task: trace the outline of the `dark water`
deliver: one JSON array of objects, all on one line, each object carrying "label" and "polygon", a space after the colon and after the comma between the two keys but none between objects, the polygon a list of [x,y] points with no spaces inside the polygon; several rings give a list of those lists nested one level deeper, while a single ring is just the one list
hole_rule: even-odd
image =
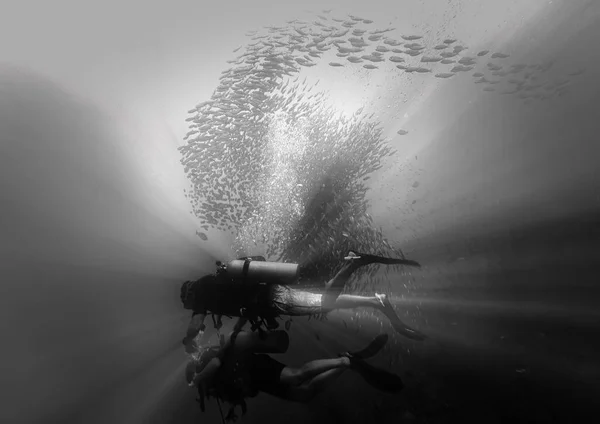
[{"label": "dark water", "polygon": [[[424,264],[424,270],[414,274],[416,290],[396,307],[431,338],[421,344],[399,340],[376,361],[402,374],[408,387],[399,397],[379,394],[354,375],[347,373],[310,406],[291,405],[264,395],[250,402],[245,423],[290,422],[430,422],[546,423],[589,422],[600,388],[600,327],[597,265],[600,261],[600,177],[598,173],[600,114],[599,67],[589,69],[573,93],[560,102],[537,109],[508,109],[503,101],[476,103],[418,155],[424,172],[420,184],[424,208],[392,237],[402,238],[404,252]],[[188,316],[179,309],[178,282],[206,270],[212,258],[182,234],[180,224],[163,220],[143,191],[151,189],[138,179],[118,147],[122,137],[109,118],[36,76],[4,68],[0,75],[0,192],[1,258],[2,394],[1,422],[17,423],[160,423],[219,422],[215,403],[202,415],[183,380],[181,339]],[[341,324],[345,315],[333,315],[327,322],[294,322],[291,351],[279,359],[293,365],[363,345],[380,329],[375,321],[365,320],[361,329]],[[597,27],[585,29],[570,47],[600,39]]]}]

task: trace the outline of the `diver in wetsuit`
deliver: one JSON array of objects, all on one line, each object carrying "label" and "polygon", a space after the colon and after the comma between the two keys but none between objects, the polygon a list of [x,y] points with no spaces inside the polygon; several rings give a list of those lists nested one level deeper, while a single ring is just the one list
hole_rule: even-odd
[{"label": "diver in wetsuit", "polygon": [[245,399],[255,397],[260,391],[285,400],[305,403],[310,401],[345,370],[357,371],[369,384],[382,391],[396,393],[402,390],[403,384],[399,376],[370,366],[364,360],[376,355],[387,344],[388,336],[384,334],[377,337],[362,351],[352,353],[348,352],[340,354],[338,358],[321,359],[308,362],[298,368],[291,367],[272,358],[268,353],[285,353],[289,346],[289,337],[286,331],[273,331],[262,337],[256,333],[242,331],[237,333],[233,331],[219,349],[208,349],[197,359],[189,363],[186,373],[188,384],[198,389],[200,406],[204,410],[204,399],[212,396],[232,404],[232,412],[235,405],[240,405],[245,413]]},{"label": "diver in wetsuit", "polygon": [[[277,316],[308,316],[325,314],[336,309],[352,309],[362,307],[373,308],[382,312],[390,321],[396,331],[406,337],[415,340],[423,340],[426,336],[402,323],[385,294],[376,294],[372,297],[341,294],[352,273],[360,267],[375,263],[388,264],[401,264],[411,266],[420,266],[417,262],[404,259],[395,259],[351,252],[344,258],[346,262],[337,274],[326,284],[324,293],[316,293],[295,289],[287,285],[277,284],[260,285],[256,284],[240,284],[230,279],[225,272],[217,272],[217,275],[207,275],[196,281],[183,283],[181,290],[181,299],[185,308],[193,310],[193,315],[188,327],[186,336],[183,341],[187,351],[192,352],[196,350],[194,339],[205,328],[204,321],[209,311],[218,317],[214,324],[220,329],[220,315],[243,317],[245,310],[265,318],[272,323]],[[271,330],[278,325],[275,321],[275,325],[271,325]]]}]

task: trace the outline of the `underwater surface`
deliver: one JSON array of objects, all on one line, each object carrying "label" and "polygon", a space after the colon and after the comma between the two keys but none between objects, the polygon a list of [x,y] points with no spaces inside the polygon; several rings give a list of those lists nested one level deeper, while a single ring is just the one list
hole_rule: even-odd
[{"label": "underwater surface", "polygon": [[[406,387],[400,394],[382,394],[348,371],[308,405],[289,403],[264,394],[250,400],[242,423],[446,423],[587,422],[600,392],[600,293],[596,268],[600,260],[600,108],[600,24],[600,4],[593,1],[465,1],[296,3],[270,2],[207,4],[182,0],[161,4],[141,2],[89,5],[66,1],[29,7],[15,2],[11,15],[0,16],[0,322],[3,342],[0,421],[14,423],[164,423],[221,422],[219,406],[212,400],[203,414],[183,376],[187,358],[181,343],[190,317],[178,298],[181,282],[215,271],[214,262],[249,255],[302,264],[306,270],[301,285],[317,290],[336,273],[349,249],[417,260],[422,269],[369,265],[355,274],[345,289],[348,294],[386,293],[403,321],[429,336],[424,342],[398,336],[378,311],[334,311],[323,319],[293,318],[290,329],[291,348],[275,358],[292,366],[364,347],[376,334],[389,333],[390,343],[369,363],[401,375]],[[216,331],[209,325],[202,342],[217,343]],[[234,322],[225,318],[225,332]]]}]

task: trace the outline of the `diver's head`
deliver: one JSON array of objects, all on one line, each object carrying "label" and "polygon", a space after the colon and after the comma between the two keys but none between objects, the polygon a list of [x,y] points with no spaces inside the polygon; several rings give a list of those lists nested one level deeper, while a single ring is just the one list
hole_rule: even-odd
[{"label": "diver's head", "polygon": [[185,309],[192,309],[193,307],[195,296],[194,294],[195,282],[187,280],[183,283],[180,290],[180,298],[183,304]]},{"label": "diver's head", "polygon": [[182,284],[180,291],[180,298],[183,304],[185,309],[193,310],[195,306],[197,301],[201,295],[205,284],[215,281],[217,277],[212,274],[208,274],[195,281],[187,281]]}]

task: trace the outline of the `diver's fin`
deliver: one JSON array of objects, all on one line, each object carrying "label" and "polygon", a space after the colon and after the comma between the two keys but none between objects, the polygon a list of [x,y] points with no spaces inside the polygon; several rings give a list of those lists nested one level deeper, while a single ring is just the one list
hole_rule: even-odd
[{"label": "diver's fin", "polygon": [[391,258],[380,256],[361,253],[351,250],[348,254],[344,259],[347,260],[357,261],[361,264],[365,264],[378,263],[390,265],[404,265],[418,267],[422,266],[417,262],[412,260],[396,258]]},{"label": "diver's fin", "polygon": [[389,338],[388,334],[381,334],[374,338],[372,342],[365,348],[359,351],[355,352],[349,352],[349,355],[354,358],[361,359],[367,359],[372,357],[379,353],[387,343]]},{"label": "diver's fin", "polygon": [[350,357],[351,364],[351,368],[359,373],[364,380],[372,386],[382,391],[393,393],[399,393],[404,387],[403,381],[399,376],[384,370],[372,366],[361,359]]},{"label": "diver's fin", "polygon": [[410,339],[420,341],[427,339],[427,336],[412,328],[408,326],[403,322],[400,319],[396,314],[393,307],[388,298],[385,294],[381,294],[375,293],[375,295],[380,301],[382,306],[390,312],[385,315],[390,316],[390,321],[392,325],[396,332]]}]

